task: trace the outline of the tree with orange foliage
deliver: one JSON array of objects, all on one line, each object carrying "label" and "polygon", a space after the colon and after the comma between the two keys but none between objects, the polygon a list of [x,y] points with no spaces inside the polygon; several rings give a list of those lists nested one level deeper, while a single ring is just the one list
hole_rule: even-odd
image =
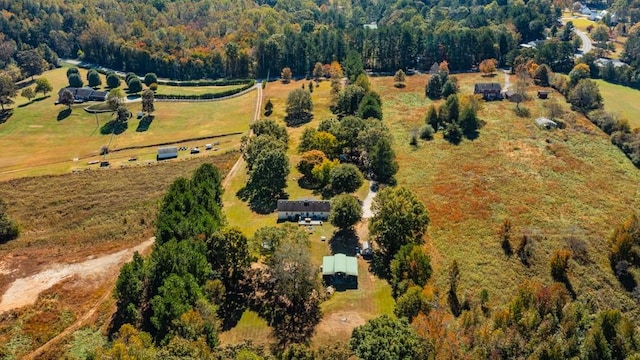
[{"label": "tree with orange foliage", "polygon": [[479,70],[485,75],[483,76],[488,76],[492,74],[496,71],[497,66],[497,62],[498,63],[496,59],[491,58],[491,59],[483,59],[479,65]]},{"label": "tree with orange foliage", "polygon": [[445,60],[444,60],[439,64],[438,68],[439,72],[444,72],[448,74],[449,74],[450,70],[449,69],[449,63]]}]

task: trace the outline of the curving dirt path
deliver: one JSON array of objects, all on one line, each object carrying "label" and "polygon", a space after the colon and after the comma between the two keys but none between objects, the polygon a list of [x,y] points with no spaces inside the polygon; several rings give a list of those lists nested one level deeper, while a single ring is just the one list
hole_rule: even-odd
[{"label": "curving dirt path", "polygon": [[16,279],[4,293],[0,302],[0,312],[11,310],[35,303],[40,293],[50,288],[60,282],[71,277],[76,276],[85,278],[100,277],[110,270],[120,266],[124,263],[130,260],[136,251],[142,252],[154,243],[155,236],[135,247],[93,259],[87,260],[83,262],[70,264],[55,264],[47,269],[29,277]]}]

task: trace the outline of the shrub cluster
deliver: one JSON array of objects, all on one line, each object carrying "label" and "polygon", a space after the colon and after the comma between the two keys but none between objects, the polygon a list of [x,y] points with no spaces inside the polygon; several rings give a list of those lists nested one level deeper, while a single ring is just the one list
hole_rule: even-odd
[{"label": "shrub cluster", "polygon": [[611,114],[601,110],[591,111],[587,116],[591,122],[598,126],[602,130],[606,133],[611,136],[611,142],[615,145],[620,148],[636,167],[640,168],[640,129],[631,130],[631,129],[627,121],[623,119],[621,121]]}]

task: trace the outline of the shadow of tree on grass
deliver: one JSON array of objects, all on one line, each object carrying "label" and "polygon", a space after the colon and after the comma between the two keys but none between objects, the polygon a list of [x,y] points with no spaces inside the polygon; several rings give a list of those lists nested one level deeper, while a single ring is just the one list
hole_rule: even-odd
[{"label": "shadow of tree on grass", "polygon": [[336,254],[340,253],[344,254],[348,256],[357,256],[357,251],[356,249],[359,245],[359,238],[357,234],[353,229],[346,230],[336,231],[333,235],[329,242],[332,254]]},{"label": "shadow of tree on grass", "polygon": [[144,132],[148,130],[150,126],[154,119],[154,117],[152,116],[144,116],[140,121],[135,131],[138,132]]},{"label": "shadow of tree on grass", "polygon": [[126,122],[120,122],[116,120],[111,120],[103,125],[100,129],[100,133],[103,135],[108,135],[114,133],[112,134],[118,135],[122,133],[128,129],[128,123]]},{"label": "shadow of tree on grass", "polygon": [[3,111],[0,111],[0,124],[1,124],[7,121],[13,114],[13,110],[9,109],[7,109]]},{"label": "shadow of tree on grass", "polygon": [[67,108],[65,109],[60,111],[57,116],[57,121],[61,121],[67,118],[71,115],[72,111],[72,109],[71,108]]}]

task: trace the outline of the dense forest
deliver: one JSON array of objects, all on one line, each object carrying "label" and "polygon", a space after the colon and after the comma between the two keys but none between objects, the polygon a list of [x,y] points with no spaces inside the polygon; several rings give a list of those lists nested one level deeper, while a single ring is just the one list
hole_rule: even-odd
[{"label": "dense forest", "polygon": [[[24,69],[29,57],[19,54],[34,48],[50,64],[55,64],[57,57],[82,59],[119,70],[142,74],[155,71],[159,76],[177,79],[277,77],[283,67],[290,67],[295,77],[310,75],[316,61],[328,64],[335,60],[342,62],[350,49],[360,53],[366,69],[378,72],[394,72],[398,69],[428,70],[435,62],[448,61],[452,71],[467,71],[478,65],[483,59],[494,58],[502,65],[510,65],[519,43],[555,36],[562,9],[571,5],[568,1],[533,0],[528,2],[514,1],[391,1],[369,0],[347,1],[307,0],[255,1],[177,1],[155,0],[142,2],[126,1],[16,1],[2,0],[0,4],[4,14],[0,18],[0,68],[15,73],[15,63],[26,73],[33,73]],[[618,2],[612,6],[631,24],[639,19],[636,2]],[[636,66],[635,40],[626,54],[629,64]],[[634,80],[638,75],[631,69]]]},{"label": "dense forest", "polygon": [[350,49],[361,54],[366,68],[376,71],[389,72],[399,69],[429,69],[434,62],[448,61],[453,71],[470,69],[486,58],[496,58],[504,65],[508,53],[517,48],[518,42],[545,38],[545,29],[553,26],[560,13],[560,8],[547,0],[535,0],[523,3],[461,1],[421,2],[399,1],[276,1],[174,1],[156,0],[144,2],[122,1],[1,1],[0,6],[4,10],[0,22],[2,55],[0,66],[4,67],[15,61],[20,64],[18,53],[35,47],[52,64],[56,55],[65,58],[79,58],[117,69],[139,73],[155,72],[160,76],[180,79],[257,77],[276,76],[284,66],[290,67],[295,77],[309,74],[316,62],[328,63],[343,60]]}]

